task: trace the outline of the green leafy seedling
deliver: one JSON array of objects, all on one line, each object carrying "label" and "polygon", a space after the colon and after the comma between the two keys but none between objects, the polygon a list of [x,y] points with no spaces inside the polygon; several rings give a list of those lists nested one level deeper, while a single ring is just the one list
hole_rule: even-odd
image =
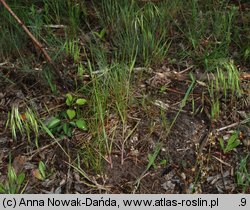
[{"label": "green leafy seedling", "polygon": [[66,103],[69,107],[70,106],[73,104],[73,96],[69,93],[67,93],[66,96]]},{"label": "green leafy seedling", "polygon": [[87,100],[83,98],[75,98],[69,93],[67,93],[66,96],[66,102],[65,102],[67,106],[72,107],[74,105],[82,106],[83,105],[87,102]]},{"label": "green leafy seedling", "polygon": [[39,180],[43,181],[45,180],[47,176],[46,175],[46,167],[45,165],[41,160],[38,165],[38,169],[36,169],[32,170],[33,176]]},{"label": "green leafy seedling", "polygon": [[66,136],[71,137],[73,128],[77,128],[86,131],[87,129],[86,121],[81,117],[81,113],[80,106],[82,106],[86,104],[87,100],[83,98],[78,98],[67,92],[66,96],[66,100],[65,102],[68,107],[66,110],[61,112],[58,117],[54,117],[48,122],[47,126],[50,131],[54,134],[58,134],[59,138],[62,138]]},{"label": "green leafy seedling", "polygon": [[76,126],[80,129],[86,131],[87,130],[87,126],[85,121],[82,119],[80,119],[76,121]]},{"label": "green leafy seedling", "polygon": [[76,111],[72,109],[68,109],[66,112],[67,112],[67,116],[68,116],[70,120],[74,119],[76,115]]},{"label": "green leafy seedling", "polygon": [[161,165],[165,167],[167,165],[167,161],[168,160],[164,159],[160,161],[160,165]]},{"label": "green leafy seedling", "polygon": [[238,132],[236,132],[232,135],[231,135],[227,143],[228,144],[225,144],[223,139],[221,138],[219,138],[219,142],[224,154],[225,154],[231,151],[237,147],[239,144],[240,146],[240,140],[238,138]]},{"label": "green leafy seedling", "polygon": [[76,104],[80,106],[84,105],[87,101],[85,100],[87,99],[80,98],[76,100]]},{"label": "green leafy seedling", "polygon": [[42,162],[44,161],[40,161],[38,167],[40,173],[42,178],[43,178],[43,181],[46,177],[46,173],[45,170],[46,172],[46,167],[44,163]]},{"label": "green leafy seedling", "polygon": [[73,136],[72,135],[72,129],[69,123],[64,123],[62,127],[63,128],[63,132],[69,137]]}]

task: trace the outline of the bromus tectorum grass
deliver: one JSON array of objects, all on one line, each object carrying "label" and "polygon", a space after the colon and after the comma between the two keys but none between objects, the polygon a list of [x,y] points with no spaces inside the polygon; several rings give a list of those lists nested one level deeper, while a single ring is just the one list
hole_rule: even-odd
[{"label": "bromus tectorum grass", "polygon": [[224,97],[224,99],[230,99],[231,101],[241,95],[242,91],[240,87],[239,71],[234,64],[233,61],[224,61],[222,62],[217,64],[217,66],[215,74],[212,78],[209,78],[209,81],[208,90],[211,100],[211,115],[212,119],[216,119],[219,115],[220,111],[220,102],[222,97]]},{"label": "bromus tectorum grass", "polygon": [[28,106],[25,112],[20,112],[18,107],[17,106],[13,106],[11,112],[9,112],[8,117],[7,125],[9,125],[12,133],[13,138],[15,141],[18,137],[18,131],[22,138],[23,137],[27,137],[28,142],[31,143],[32,143],[31,139],[33,134],[35,139],[35,144],[38,148],[38,146],[39,126],[36,115]]},{"label": "bromus tectorum grass", "polygon": [[23,172],[18,174],[17,174],[15,170],[11,164],[10,162],[8,165],[7,174],[7,178],[4,184],[0,182],[0,193],[7,194],[22,194],[26,186],[23,186],[24,181],[25,179],[25,175]]}]

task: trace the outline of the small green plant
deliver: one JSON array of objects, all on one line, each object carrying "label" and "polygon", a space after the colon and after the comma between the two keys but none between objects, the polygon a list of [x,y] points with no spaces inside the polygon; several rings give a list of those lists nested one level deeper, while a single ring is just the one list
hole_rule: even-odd
[{"label": "small green plant", "polygon": [[240,161],[240,165],[236,173],[236,178],[238,187],[241,187],[242,188],[244,193],[249,189],[250,183],[250,173],[248,171],[247,166],[247,162],[249,155],[248,155]]},{"label": "small green plant", "polygon": [[58,117],[52,117],[47,124],[48,130],[49,128],[53,135],[54,134],[58,134],[62,137],[66,136],[71,137],[73,128],[78,128],[84,131],[88,130],[87,129],[86,121],[81,117],[82,113],[81,112],[81,107],[87,102],[86,99],[73,97],[69,92],[67,95],[66,93],[66,102],[65,102],[68,107],[68,109],[64,111],[61,112]]},{"label": "small green plant", "polygon": [[44,180],[46,177],[46,172],[45,174],[46,168],[45,164],[41,161],[39,163],[39,167],[38,168],[41,175]]},{"label": "small green plant", "polygon": [[25,179],[25,175],[24,173],[16,174],[15,170],[10,163],[8,166],[7,179],[5,183],[0,183],[0,193],[16,194],[21,193],[24,189],[24,188],[22,189],[23,184]]},{"label": "small green plant", "polygon": [[75,63],[76,62],[79,60],[80,56],[80,49],[76,41],[72,40],[67,40],[65,46],[66,53],[67,55],[72,57]]},{"label": "small green plant", "polygon": [[167,159],[162,159],[159,164],[156,164],[155,161],[160,151],[161,147],[160,148],[158,144],[154,154],[148,154],[147,159],[148,157],[148,166],[151,165],[149,166],[153,166],[154,169],[157,169],[158,166],[163,166],[164,168],[167,164]]},{"label": "small green plant", "polygon": [[163,159],[160,161],[160,165],[164,167],[166,167],[167,163],[168,163],[167,159]]},{"label": "small green plant", "polygon": [[238,132],[236,132],[232,134],[228,140],[226,144],[225,143],[223,139],[221,138],[219,138],[219,142],[224,154],[225,154],[231,151],[236,148],[236,147],[240,145],[240,140],[238,138]]},{"label": "small green plant", "polygon": [[104,28],[99,32],[93,32],[94,35],[101,40],[103,40],[105,36],[106,32],[106,28]]},{"label": "small green plant", "polygon": [[148,164],[145,171],[147,171],[153,166],[155,169],[156,167],[155,161],[160,152],[162,146],[161,143],[158,143],[156,146],[156,148],[153,154],[149,154],[148,157]]},{"label": "small green plant", "polygon": [[155,168],[156,168],[156,166],[155,161],[159,154],[161,150],[162,146],[162,145],[159,141],[156,146],[155,150],[153,154],[148,154],[148,163],[146,168],[143,172],[137,179],[134,184],[135,184],[135,188],[134,193],[138,188],[139,186],[141,181],[144,176],[149,170],[152,166]]},{"label": "small green plant", "polygon": [[38,165],[38,169],[34,169],[32,172],[32,173],[34,176],[35,177],[40,180],[42,181],[46,179],[47,176],[46,171],[46,167],[43,161],[40,161]]}]

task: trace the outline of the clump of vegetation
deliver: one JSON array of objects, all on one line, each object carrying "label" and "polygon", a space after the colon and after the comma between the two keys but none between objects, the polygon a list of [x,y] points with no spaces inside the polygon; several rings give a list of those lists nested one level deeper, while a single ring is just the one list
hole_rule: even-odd
[{"label": "clump of vegetation", "polygon": [[238,146],[240,145],[240,140],[238,138],[238,134],[236,131],[235,133],[231,135],[227,142],[228,143],[224,143],[224,141],[221,137],[219,140],[219,142],[224,154],[228,153],[234,149]]},{"label": "clump of vegetation", "polygon": [[219,63],[216,69],[216,71],[213,77],[209,78],[209,82],[208,89],[211,100],[212,105],[211,110],[211,116],[214,120],[215,119],[219,116],[220,110],[221,99],[224,98],[224,101],[228,99],[232,101],[237,97],[239,98],[242,94],[242,90],[240,86],[239,71],[231,60],[230,62],[225,62]]},{"label": "clump of vegetation", "polygon": [[69,93],[67,94],[66,95],[66,102],[65,102],[68,107],[66,110],[61,112],[58,117],[52,117],[47,123],[47,128],[50,129],[51,133],[54,134],[58,134],[63,138],[65,134],[66,136],[71,137],[73,132],[72,129],[74,128],[78,128],[84,131],[88,130],[87,129],[87,125],[86,122],[82,117],[82,111],[80,107],[84,105],[87,101],[83,98],[78,98],[74,97]]},{"label": "clump of vegetation", "polygon": [[169,28],[168,27],[168,23],[170,16],[171,8],[169,8],[169,1],[164,1],[158,5],[150,2],[142,6],[141,7],[138,1],[128,0],[130,1],[121,0],[123,1],[107,0],[109,1],[101,0],[101,9],[99,13],[99,18],[103,27],[110,37],[112,45],[117,49],[115,53],[117,57],[125,62],[130,61],[136,56],[138,56],[138,61],[140,61],[142,65],[147,65],[153,63],[162,62],[167,54],[170,43],[171,43],[168,37]]},{"label": "clump of vegetation", "polygon": [[[148,183],[155,177],[154,170],[162,169],[167,166],[169,172],[177,169],[180,176],[173,185],[185,183],[185,192],[200,192],[211,178],[199,179],[204,175],[214,174],[218,167],[206,167],[212,163],[211,157],[228,167],[224,157],[233,158],[237,171],[235,175],[238,188],[232,192],[249,192],[249,172],[247,168],[247,157],[242,159],[236,155],[248,153],[245,143],[248,135],[235,132],[226,140],[219,138],[219,144],[212,141],[219,136],[224,136],[224,131],[242,124],[248,125],[244,119],[249,119],[249,77],[250,39],[249,35],[250,5],[244,1],[212,0],[203,1],[195,0],[186,1],[178,0],[147,1],[131,0],[67,0],[63,1],[41,0],[7,1],[8,5],[22,22],[18,24],[6,7],[0,7],[0,87],[0,110],[7,123],[5,131],[0,131],[0,135],[12,136],[14,145],[23,144],[20,150],[34,162],[31,171],[34,177],[43,182],[51,178],[46,163],[52,159],[52,170],[60,170],[62,176],[70,179],[72,173],[77,183],[82,183],[91,190],[95,189],[99,192],[112,192],[114,186],[119,186],[118,192],[144,192],[143,180]],[[25,174],[16,174],[12,166],[8,163],[6,174],[6,181],[0,184],[0,193],[19,193],[25,190],[23,186]],[[24,94],[26,99],[13,93],[17,89]],[[218,185],[213,188],[221,193],[227,192]],[[167,187],[155,182],[158,187],[172,193]],[[192,142],[199,142],[199,153],[196,146]],[[73,187],[68,184],[65,188],[70,191]],[[187,156],[194,160],[183,161]],[[34,45],[38,39],[42,45]],[[53,163],[60,158],[60,164]],[[106,185],[113,185],[111,190]],[[52,150],[54,155],[48,155]],[[44,159],[35,158],[38,155]],[[135,172],[133,166],[138,166]]]},{"label": "clump of vegetation", "polygon": [[15,170],[11,164],[8,164],[7,175],[7,181],[6,179],[5,183],[0,183],[0,193],[5,194],[17,194],[24,193],[22,192],[26,189],[23,186],[25,178],[25,173],[16,174]]},{"label": "clump of vegetation", "polygon": [[9,112],[8,116],[7,126],[9,125],[11,130],[13,139],[16,140],[18,135],[17,132],[23,137],[27,137],[28,142],[31,143],[31,138],[33,138],[32,135],[34,136],[34,141],[37,147],[38,147],[39,126],[39,124],[37,118],[37,116],[28,106],[27,109],[25,112],[20,112],[18,107],[17,106],[13,106],[11,112]]},{"label": "clump of vegetation", "polygon": [[238,187],[242,188],[243,190],[243,192],[247,192],[248,188],[249,190],[250,182],[250,174],[247,168],[247,161],[249,157],[249,155],[247,155],[247,156],[241,159],[239,167],[236,173],[236,178]]}]

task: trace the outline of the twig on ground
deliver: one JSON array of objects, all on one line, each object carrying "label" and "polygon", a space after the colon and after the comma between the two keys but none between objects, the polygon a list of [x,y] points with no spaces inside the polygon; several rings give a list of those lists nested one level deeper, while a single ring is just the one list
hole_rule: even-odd
[{"label": "twig on ground", "polygon": [[188,72],[187,71],[193,70],[191,69],[195,66],[192,65],[183,70],[178,73],[181,74]]},{"label": "twig on ground", "polygon": [[41,51],[45,58],[51,65],[54,69],[60,80],[61,83],[62,81],[62,84],[66,84],[65,83],[62,77],[61,73],[58,69],[53,61],[45,49],[42,45],[34,36],[29,30],[26,26],[20,19],[13,11],[6,2],[5,0],[0,0],[0,1],[2,4],[10,14],[17,22],[23,29],[25,32],[30,38],[36,47]]},{"label": "twig on ground", "polygon": [[233,167],[232,166],[219,158],[213,155],[211,156],[221,163],[229,167]]},{"label": "twig on ground", "polygon": [[241,124],[244,124],[250,122],[250,119],[246,119],[240,122],[237,122],[223,127],[215,130],[218,132],[225,130],[229,128],[232,128],[237,126]]}]

